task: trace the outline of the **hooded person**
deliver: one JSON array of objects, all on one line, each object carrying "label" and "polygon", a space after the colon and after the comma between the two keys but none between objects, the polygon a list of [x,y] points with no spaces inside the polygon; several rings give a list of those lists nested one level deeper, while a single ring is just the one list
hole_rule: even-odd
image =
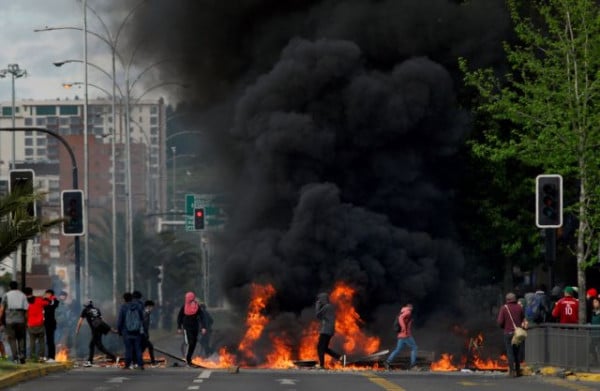
[{"label": "hooded person", "polygon": [[339,361],[341,361],[344,367],[346,363],[346,355],[337,353],[329,348],[329,343],[335,332],[335,308],[329,301],[329,295],[326,293],[321,293],[317,295],[317,299],[315,305],[315,310],[316,316],[320,323],[319,326],[319,336],[317,345],[317,349],[319,361],[318,368],[325,369],[324,355],[327,354]]},{"label": "hooded person", "polygon": [[410,362],[410,369],[416,368],[417,352],[417,345],[412,334],[412,326],[413,320],[412,316],[413,306],[412,304],[407,304],[401,308],[400,312],[397,316],[398,327],[397,336],[397,344],[395,349],[384,362],[385,369],[389,370],[391,364],[406,344],[411,349]]},{"label": "hooded person", "polygon": [[82,310],[76,326],[75,335],[79,334],[80,329],[85,319],[91,330],[91,338],[88,346],[89,350],[88,359],[83,366],[86,367],[91,367],[93,364],[95,349],[96,348],[107,356],[109,360],[115,362],[117,359],[116,355],[111,352],[103,345],[102,340],[103,335],[104,335],[111,331],[117,331],[112,329],[103,319],[99,308],[95,307],[92,301],[90,299]]},{"label": "hooded person", "polygon": [[187,367],[191,366],[192,360],[192,356],[198,341],[198,334],[202,332],[203,336],[207,331],[206,329],[205,318],[202,313],[202,309],[193,292],[186,292],[184,299],[184,303],[180,309],[177,319],[177,332],[184,334],[184,343],[185,349],[184,353]]}]

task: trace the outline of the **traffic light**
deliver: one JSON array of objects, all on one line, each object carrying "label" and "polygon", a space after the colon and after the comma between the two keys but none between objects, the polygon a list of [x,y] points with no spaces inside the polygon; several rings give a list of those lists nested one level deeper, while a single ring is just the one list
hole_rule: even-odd
[{"label": "traffic light", "polygon": [[67,220],[63,222],[62,229],[62,234],[66,236],[80,236],[85,234],[84,213],[83,203],[84,203],[83,190],[65,190],[61,192],[61,207],[62,215]]},{"label": "traffic light", "polygon": [[[17,170],[10,170],[9,177],[10,175],[9,190],[10,192],[17,191],[21,191],[23,195],[28,195],[33,193],[34,185],[34,171],[30,169],[21,169]],[[36,212],[35,201],[28,203],[27,209],[29,216],[34,217],[36,216]]]},{"label": "traffic light", "polygon": [[562,226],[563,218],[562,177],[559,175],[540,175],[536,177],[536,225],[540,228],[557,228]]},{"label": "traffic light", "polygon": [[204,229],[205,225],[205,219],[204,221],[205,213],[204,208],[195,208],[194,211],[194,227],[196,230],[200,230]]}]

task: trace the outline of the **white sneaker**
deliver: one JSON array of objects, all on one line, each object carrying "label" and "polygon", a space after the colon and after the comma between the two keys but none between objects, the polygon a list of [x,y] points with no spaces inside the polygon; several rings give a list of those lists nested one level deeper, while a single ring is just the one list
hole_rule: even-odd
[{"label": "white sneaker", "polygon": [[54,363],[58,362],[54,359],[50,358],[45,361],[47,363]]},{"label": "white sneaker", "polygon": [[92,363],[89,361],[85,361],[87,362],[84,362],[83,366],[86,367],[92,367]]},{"label": "white sneaker", "polygon": [[341,362],[343,367],[345,367],[347,362],[347,358],[346,354],[342,354],[340,358],[340,362]]}]

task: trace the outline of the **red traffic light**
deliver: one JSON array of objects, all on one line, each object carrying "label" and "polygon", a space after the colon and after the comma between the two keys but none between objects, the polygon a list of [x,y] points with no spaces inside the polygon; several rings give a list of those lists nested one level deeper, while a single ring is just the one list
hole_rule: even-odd
[{"label": "red traffic light", "polygon": [[196,217],[202,217],[203,215],[203,210],[199,209],[197,209],[196,212]]}]

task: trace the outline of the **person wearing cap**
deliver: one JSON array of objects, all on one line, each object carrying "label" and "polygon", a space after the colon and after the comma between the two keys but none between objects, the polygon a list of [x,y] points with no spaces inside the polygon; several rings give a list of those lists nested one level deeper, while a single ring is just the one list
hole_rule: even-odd
[{"label": "person wearing cap", "polygon": [[520,363],[520,352],[523,347],[523,343],[516,345],[512,345],[512,340],[515,330],[515,326],[527,328],[527,322],[525,319],[524,309],[517,301],[516,293],[510,292],[505,295],[505,305],[502,306],[498,312],[497,323],[503,330],[503,339],[508,360],[509,376],[514,377],[521,376]]},{"label": "person wearing cap", "polygon": [[587,290],[586,295],[586,323],[591,323],[592,313],[593,304],[592,302],[594,298],[598,298],[598,294],[596,289],[595,288],[591,288]]},{"label": "person wearing cap", "polygon": [[560,324],[578,324],[579,320],[578,318],[579,304],[578,300],[573,297],[574,293],[573,287],[569,286],[564,288],[563,296],[555,305],[552,312],[552,316],[558,319]]}]

